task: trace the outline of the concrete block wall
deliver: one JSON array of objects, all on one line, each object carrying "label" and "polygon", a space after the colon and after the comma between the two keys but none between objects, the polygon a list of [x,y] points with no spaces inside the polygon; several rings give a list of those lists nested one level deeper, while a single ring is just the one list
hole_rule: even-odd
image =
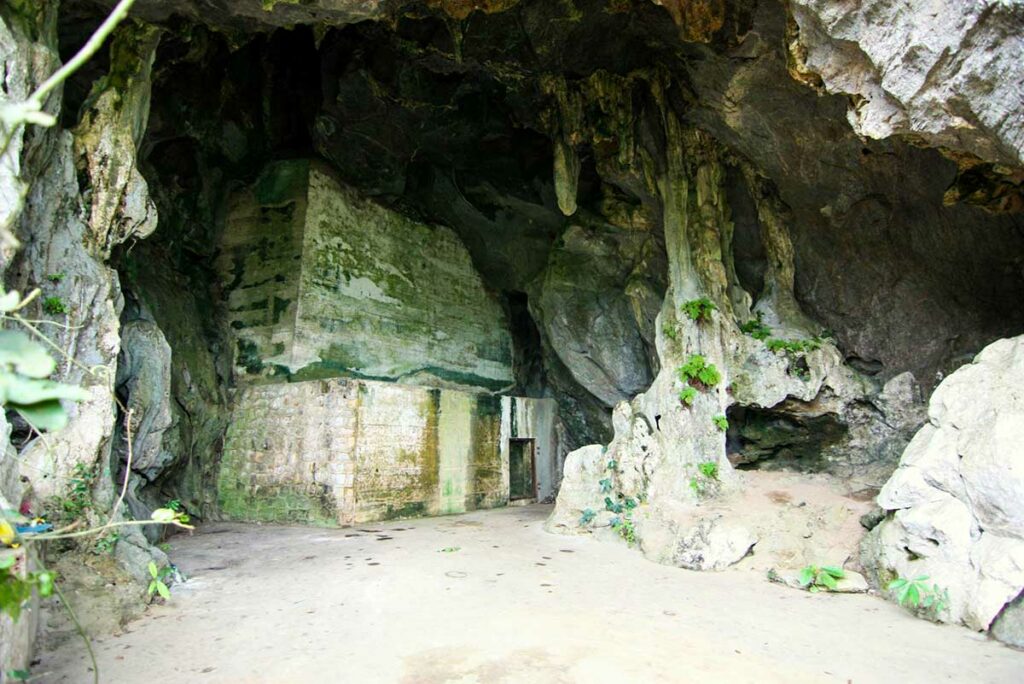
[{"label": "concrete block wall", "polygon": [[538,475],[542,492],[550,493],[553,481],[549,459],[555,452],[553,422],[555,408],[552,400],[524,399],[362,380],[332,379],[292,383],[256,385],[238,390],[232,419],[226,438],[218,485],[222,514],[235,520],[343,525],[395,518],[448,514],[504,505],[508,502],[508,438],[528,437],[537,439]]},{"label": "concrete block wall", "polygon": [[464,245],[450,228],[420,223],[379,205],[340,183],[318,162],[300,159],[271,163],[253,186],[238,191],[230,197],[217,268],[228,299],[229,320],[234,340],[234,374],[239,383],[280,382],[345,376],[428,386],[505,391],[513,385],[511,338],[504,310],[495,296],[486,289]]}]

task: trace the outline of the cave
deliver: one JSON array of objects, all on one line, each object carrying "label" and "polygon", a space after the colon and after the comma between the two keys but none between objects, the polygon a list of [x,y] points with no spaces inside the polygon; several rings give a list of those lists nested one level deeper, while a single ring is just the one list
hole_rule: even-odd
[{"label": "cave", "polygon": [[[113,0],[20,1],[0,8],[0,57],[9,75],[0,104],[24,100],[114,16],[117,29],[40,102],[38,116],[4,127],[0,246],[4,328],[37,341],[55,360],[44,408],[10,395],[5,422],[10,448],[0,467],[0,504],[53,534],[100,526],[96,542],[63,541],[51,565],[74,588],[91,629],[137,617],[143,607],[131,587],[182,586],[236,564],[246,572],[278,553],[261,530],[282,535],[280,557],[346,574],[365,552],[358,582],[386,586],[415,603],[419,567],[443,568],[445,581],[506,574],[505,540],[535,558],[522,575],[551,595],[550,567],[587,552],[590,537],[641,551],[647,561],[689,570],[754,569],[776,584],[829,592],[836,580],[900,601],[898,579],[935,576],[923,614],[1022,644],[1024,572],[997,570],[1024,553],[1024,486],[994,484],[1018,463],[1010,448],[1024,406],[1013,390],[1024,349],[1024,109],[1019,100],[1019,3],[982,12],[966,7],[956,28],[887,0],[840,9],[812,0],[135,0],[126,16],[111,15]],[[547,654],[521,672],[507,663],[440,672],[437,655],[380,681],[488,680],[496,672],[548,681],[563,663]],[[2,664],[29,663],[35,631],[0,618]],[[651,572],[625,564],[590,589],[610,592],[631,573],[655,583]],[[379,610],[346,588],[324,590],[337,603]],[[373,547],[413,538],[418,560]],[[951,638],[948,652],[973,665],[984,656]],[[219,681],[241,680],[259,670],[227,664]],[[457,563],[464,550],[490,548],[469,571]],[[672,678],[655,657],[637,678]],[[12,356],[2,371],[20,382],[28,369]],[[843,671],[875,678],[849,653]],[[947,41],[943,50],[918,35],[929,26]],[[730,665],[715,674],[742,679],[751,673]],[[323,664],[299,670],[310,681],[323,676]],[[500,596],[512,611],[525,587]],[[236,558],[212,534],[250,552]],[[67,674],[72,654],[47,662]],[[991,650],[1008,672],[1020,661]],[[128,587],[114,601],[99,587]],[[894,26],[898,45],[877,36]]]}]

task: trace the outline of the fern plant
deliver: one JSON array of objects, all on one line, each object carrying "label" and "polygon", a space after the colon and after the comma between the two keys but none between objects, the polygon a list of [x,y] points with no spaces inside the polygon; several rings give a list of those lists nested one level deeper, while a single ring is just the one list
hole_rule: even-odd
[{"label": "fern plant", "polygon": [[721,381],[721,377],[720,373],[715,365],[707,362],[703,356],[699,354],[694,354],[689,357],[684,365],[679,368],[678,372],[680,380],[692,386],[699,386],[705,388],[713,388]]},{"label": "fern plant", "polygon": [[60,297],[52,296],[44,300],[42,305],[45,312],[50,315],[68,314],[69,309],[65,302]]},{"label": "fern plant", "polygon": [[763,341],[769,338],[772,332],[771,328],[764,323],[762,319],[762,315],[759,311],[754,318],[740,325],[740,331],[760,341]]},{"label": "fern plant", "polygon": [[724,432],[728,430],[729,425],[727,417],[724,415],[716,415],[712,419],[716,427],[720,430]]},{"label": "fern plant", "polygon": [[681,305],[681,309],[691,320],[699,322],[711,320],[711,314],[718,308],[712,301],[705,297],[690,300]]}]

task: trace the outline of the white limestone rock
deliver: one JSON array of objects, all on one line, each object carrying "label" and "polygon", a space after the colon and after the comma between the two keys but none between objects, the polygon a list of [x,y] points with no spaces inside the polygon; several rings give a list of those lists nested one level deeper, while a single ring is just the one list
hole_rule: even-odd
[{"label": "white limestone rock", "polygon": [[[939,617],[948,622],[961,622],[976,629],[987,630],[999,614],[1024,591],[1024,343],[1024,336],[997,341],[981,352],[974,361],[946,378],[934,392],[929,409],[930,423],[920,430],[903,454],[900,466],[878,496],[880,506],[895,512],[869,535],[862,549],[862,561],[880,585],[895,577],[929,576],[929,582],[949,590],[949,609]],[[1019,621],[1005,620],[997,636],[1009,642],[1024,638],[1013,626]]]},{"label": "white limestone rock", "polygon": [[[607,463],[606,449],[601,445],[587,445],[570,453],[565,458],[562,481],[554,511],[545,524],[545,529],[549,532],[563,534],[589,533],[598,525],[607,523],[611,515],[606,513],[599,482],[603,478]],[[579,524],[583,515],[588,509],[593,511],[597,517],[588,525]]]},{"label": "white limestone rock", "polygon": [[1024,21],[1024,1],[978,2],[906,2],[902,0],[869,0],[837,3],[831,0],[795,0],[788,4],[799,28],[799,44],[804,70],[818,74],[827,92],[851,94],[850,122],[857,134],[876,139],[902,134],[913,134],[929,144],[972,154],[987,161],[1020,166],[1024,161],[1024,99],[1020,85],[1024,80],[1024,33],[1019,29]]}]

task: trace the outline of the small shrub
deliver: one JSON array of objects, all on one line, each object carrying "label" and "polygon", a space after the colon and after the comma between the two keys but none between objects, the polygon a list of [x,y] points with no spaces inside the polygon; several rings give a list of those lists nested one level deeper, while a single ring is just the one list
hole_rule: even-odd
[{"label": "small shrub", "polygon": [[788,355],[802,354],[820,349],[821,345],[821,338],[815,338],[800,340],[788,340],[773,338],[767,340],[766,345],[771,352],[783,351]]},{"label": "small shrub", "polygon": [[93,553],[96,555],[109,555],[114,552],[116,545],[120,538],[120,534],[114,533],[112,534],[105,535],[96,540],[93,547]]},{"label": "small shrub", "polygon": [[712,420],[718,429],[724,432],[728,430],[729,425],[727,417],[724,415],[716,415]]},{"label": "small shrub", "polygon": [[690,300],[681,305],[681,309],[690,319],[698,322],[711,320],[711,315],[717,308],[715,304],[705,296],[698,299]]},{"label": "small shrub", "polygon": [[845,577],[845,572],[842,568],[835,566],[820,566],[810,565],[803,568],[800,572],[798,580],[801,586],[811,592],[818,592],[823,590],[832,591],[837,588],[837,581]]},{"label": "small shrub", "polygon": [[763,341],[770,337],[772,329],[763,322],[761,313],[759,311],[754,318],[740,325],[740,331],[758,340]]},{"label": "small shrub", "polygon": [[717,489],[720,483],[719,474],[719,467],[716,461],[706,461],[697,464],[698,473],[690,478],[689,485],[691,489],[698,498],[702,498],[706,495]]},{"label": "small shrub", "polygon": [[43,302],[43,308],[44,312],[50,315],[68,314],[69,310],[67,306],[60,297],[54,296],[46,298]]},{"label": "small shrub", "polygon": [[684,365],[678,370],[679,377],[682,382],[695,386],[697,385],[707,388],[712,388],[718,384],[721,380],[721,375],[717,368],[714,364],[707,363],[704,357],[699,354],[693,354],[688,359]]},{"label": "small shrub", "polygon": [[715,481],[719,481],[719,467],[717,463],[718,462],[709,461],[698,464],[698,470],[704,477]]},{"label": "small shrub", "polygon": [[888,584],[887,589],[893,593],[899,605],[915,609],[922,608],[934,619],[948,607],[949,597],[948,589],[942,589],[937,584],[927,585],[928,575],[924,575],[911,579],[899,577]]},{"label": "small shrub", "polygon": [[635,527],[632,518],[628,514],[621,516],[617,516],[611,520],[611,527],[617,532],[619,536],[631,546],[635,544],[637,540]]},{"label": "small shrub", "polygon": [[583,511],[581,516],[579,520],[579,525],[582,527],[588,526],[596,517],[596,512],[589,508],[588,508]]},{"label": "small shrub", "polygon": [[148,565],[148,570],[151,577],[151,580],[147,590],[147,596],[152,597],[154,593],[157,593],[166,600],[170,600],[170,592],[163,580],[173,571],[170,567],[165,567],[158,570],[155,562],[150,561]]},{"label": "small shrub", "polygon": [[64,515],[72,520],[80,519],[88,508],[92,508],[92,489],[96,476],[96,467],[77,462],[73,468],[69,482],[70,486],[66,495],[58,500],[61,509]]}]

